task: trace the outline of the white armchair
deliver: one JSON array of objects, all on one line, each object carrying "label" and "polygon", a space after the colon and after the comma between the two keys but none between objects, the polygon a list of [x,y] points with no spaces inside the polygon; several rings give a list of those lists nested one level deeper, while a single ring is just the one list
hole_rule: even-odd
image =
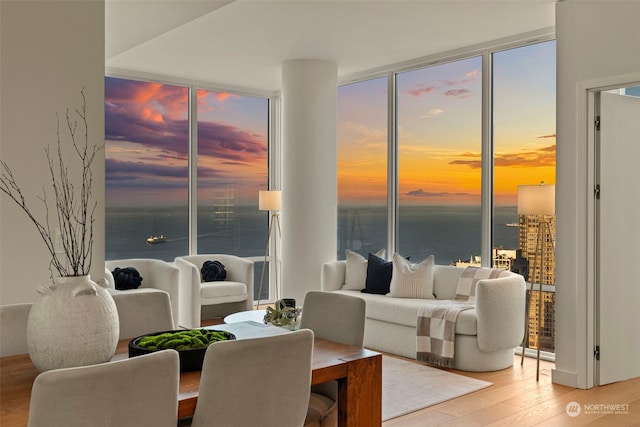
[{"label": "white armchair", "polygon": [[[177,325],[188,328],[197,328],[201,326],[201,314],[202,306],[214,306],[215,315],[221,316],[240,311],[251,310],[253,306],[254,280],[254,262],[237,256],[225,254],[206,254],[202,255],[183,256],[175,258],[174,263],[180,271],[180,314]],[[221,262],[225,267],[227,274],[226,281],[202,282],[201,275],[201,269],[204,263],[210,260],[216,260]]]},{"label": "white armchair", "polygon": [[[179,271],[177,267],[168,262],[156,259],[150,259],[134,258],[132,259],[111,260],[105,261],[105,274],[110,292],[114,294],[126,292],[127,293],[146,293],[151,292],[155,289],[161,290],[167,292],[169,296],[174,325],[178,325],[178,321],[180,313]],[[119,291],[115,289],[115,281],[111,272],[117,267],[121,268],[130,267],[134,267],[140,274],[143,279],[140,288],[124,291]]]}]

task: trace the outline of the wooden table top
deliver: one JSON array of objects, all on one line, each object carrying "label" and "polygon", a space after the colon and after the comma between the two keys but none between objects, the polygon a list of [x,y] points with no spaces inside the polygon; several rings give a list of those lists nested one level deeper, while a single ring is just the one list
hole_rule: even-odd
[{"label": "wooden table top", "polygon": [[[27,354],[0,358],[0,424],[4,427],[18,426],[22,427],[27,425],[31,390],[32,384],[39,373]],[[346,377],[348,361],[382,356],[379,353],[318,338],[314,339],[312,384],[317,384],[332,380]],[[201,371],[181,372],[179,396],[179,418],[193,414],[198,394]],[[128,358],[128,344],[131,339],[124,339],[119,341],[113,360]],[[243,325],[217,325],[209,328],[216,329],[235,330]],[[235,333],[239,340],[243,338],[242,334]],[[265,331],[266,335],[271,332]]]}]

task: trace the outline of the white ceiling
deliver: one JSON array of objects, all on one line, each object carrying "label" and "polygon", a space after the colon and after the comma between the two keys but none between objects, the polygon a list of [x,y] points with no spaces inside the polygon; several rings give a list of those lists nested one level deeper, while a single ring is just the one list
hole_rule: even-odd
[{"label": "white ceiling", "polygon": [[162,76],[240,88],[276,91],[281,87],[281,63],[294,59],[323,59],[337,62],[341,78],[440,53],[555,26],[555,0],[237,0],[217,1],[185,0],[106,0],[106,66],[109,72]]}]

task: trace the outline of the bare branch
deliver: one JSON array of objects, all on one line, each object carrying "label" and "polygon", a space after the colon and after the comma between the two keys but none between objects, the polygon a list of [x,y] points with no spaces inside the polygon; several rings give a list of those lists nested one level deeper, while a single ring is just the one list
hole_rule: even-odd
[{"label": "bare branch", "polygon": [[[51,178],[53,194],[55,201],[55,212],[53,216],[57,221],[57,230],[53,232],[49,219],[50,213],[46,190],[43,188],[42,196],[36,197],[44,204],[45,214],[43,220],[38,220],[32,213],[11,170],[5,162],[0,159],[0,190],[11,198],[26,214],[36,227],[52,257],[50,268],[53,276],[54,269],[60,276],[87,275],[91,268],[94,232],[93,231],[97,202],[92,202],[93,171],[92,166],[97,154],[104,148],[104,143],[95,143],[89,146],[89,129],[86,117],[86,98],[82,88],[82,107],[72,110],[79,120],[74,119],[67,108],[66,113],[66,127],[73,149],[81,165],[79,174],[72,173],[64,160],[59,117],[56,113],[57,123],[56,135],[57,139],[57,155],[54,160],[49,147],[44,148]],[[78,120],[84,128],[84,142],[78,142]],[[62,247],[63,253],[57,253],[58,244]],[[78,185],[78,191],[74,184]]]}]

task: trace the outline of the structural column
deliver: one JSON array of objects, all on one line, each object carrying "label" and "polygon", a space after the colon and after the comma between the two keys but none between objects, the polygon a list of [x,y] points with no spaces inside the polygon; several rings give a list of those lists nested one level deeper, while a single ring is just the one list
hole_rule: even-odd
[{"label": "structural column", "polygon": [[282,296],[295,299],[300,306],[307,291],[320,288],[320,277],[322,264],[336,258],[337,244],[337,77],[337,64],[328,61],[303,59],[290,61],[283,64],[282,75],[283,132],[282,161]]}]

